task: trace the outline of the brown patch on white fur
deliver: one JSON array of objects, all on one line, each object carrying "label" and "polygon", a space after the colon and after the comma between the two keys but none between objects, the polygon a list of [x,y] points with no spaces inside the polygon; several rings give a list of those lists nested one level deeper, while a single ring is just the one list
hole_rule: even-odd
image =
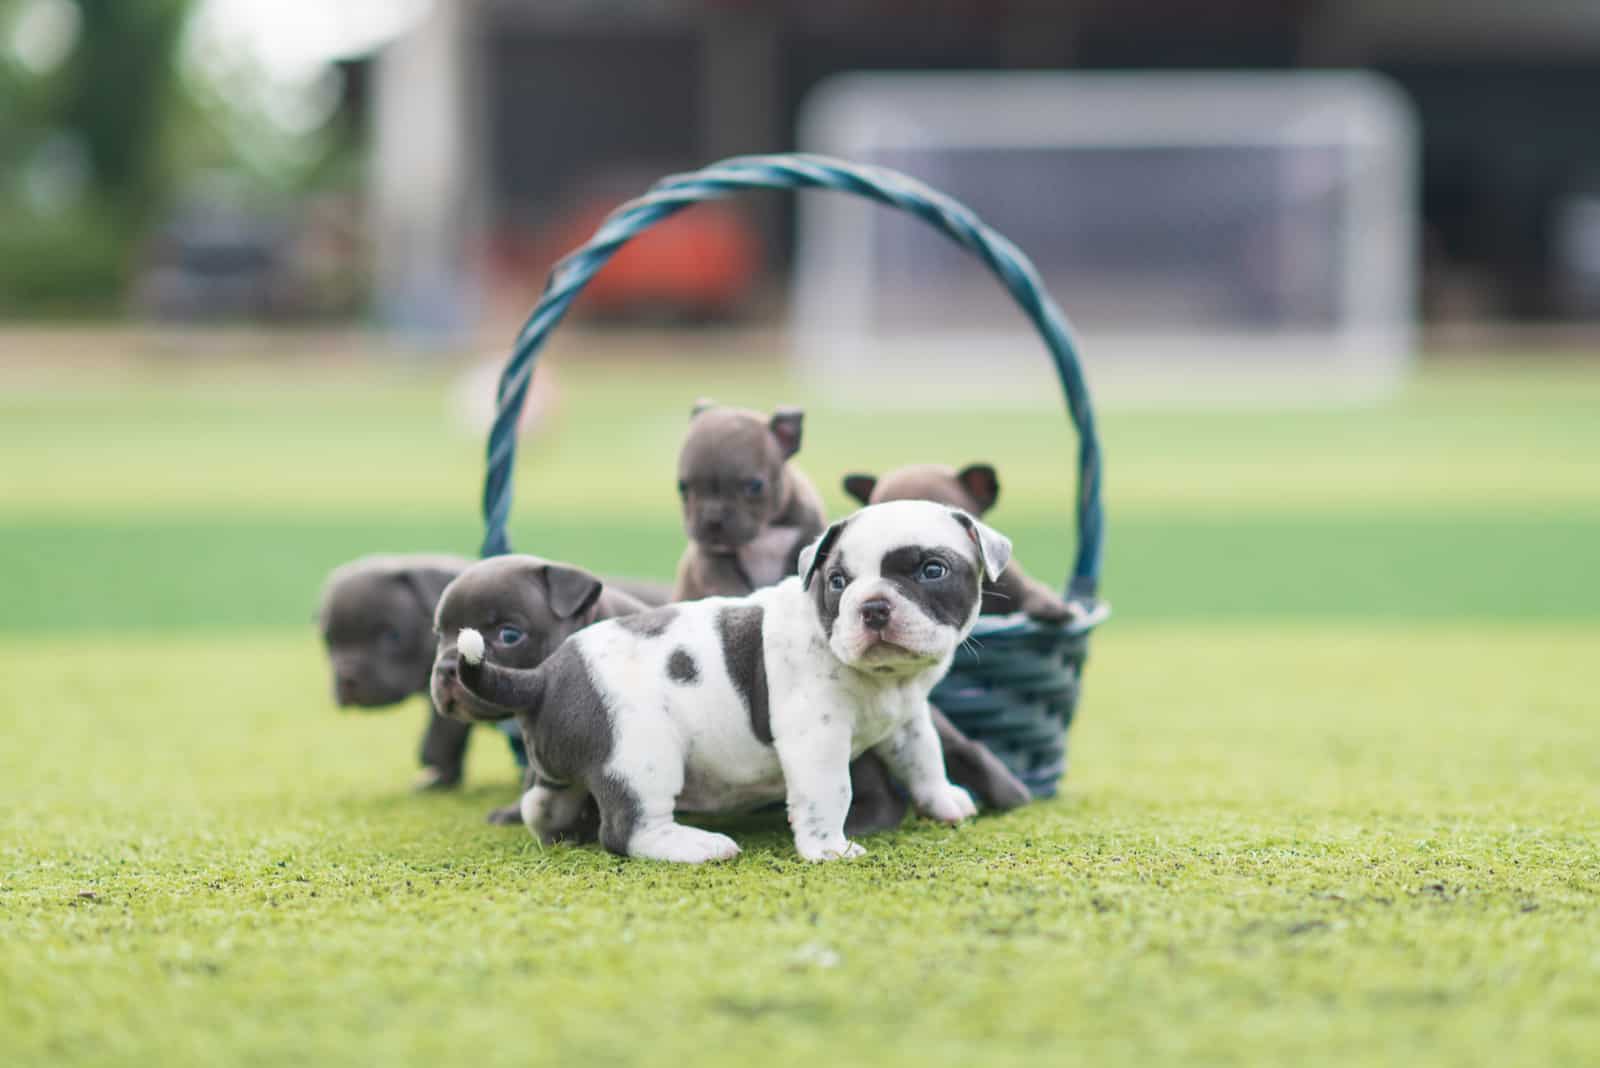
[{"label": "brown patch on white fur", "polygon": [[[866,474],[851,474],[843,480],[845,491],[865,505],[900,500],[921,500],[941,503],[981,517],[996,504],[1000,489],[997,473],[989,463],[975,463],[961,469],[935,464],[907,465],[879,478]],[[999,576],[986,584],[982,612],[987,615],[1002,615],[1020,611],[1036,621],[1061,622],[1074,618],[1077,610],[1052,589],[1028,575],[1015,559]]]}]

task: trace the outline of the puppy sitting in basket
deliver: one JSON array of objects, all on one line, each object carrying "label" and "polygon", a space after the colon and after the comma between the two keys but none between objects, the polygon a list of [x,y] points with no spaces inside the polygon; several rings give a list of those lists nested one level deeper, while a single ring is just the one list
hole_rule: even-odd
[{"label": "puppy sitting in basket", "polygon": [[581,819],[590,796],[599,808],[601,845],[618,854],[691,863],[734,857],[739,847],[728,837],[678,824],[673,813],[737,810],[785,798],[798,854],[810,861],[855,857],[864,851],[845,837],[844,824],[851,800],[850,761],[870,749],[882,759],[923,814],[952,824],[976,814],[971,796],[948,781],[927,698],[978,617],[984,579],[994,580],[1010,561],[1010,541],[967,513],[929,502],[904,501],[869,507],[833,525],[800,553],[799,574],[743,598],[708,598],[595,624],[571,636],[536,670],[508,668],[500,634],[479,632],[445,593],[438,612],[439,645],[431,691],[441,713],[475,721],[519,717],[537,782],[521,801],[524,821],[543,840],[553,840]]},{"label": "puppy sitting in basket", "polygon": [[[868,474],[846,475],[842,483],[846,492],[865,506],[896,500],[924,500],[942,503],[981,517],[997,503],[1001,485],[994,467],[985,463],[974,463],[958,471],[950,467],[933,464],[910,465],[890,472],[881,478]],[[985,584],[982,615],[1002,615],[1019,611],[1040,622],[1059,623],[1077,618],[1079,609],[1064,600],[1048,587],[1026,573],[1019,562],[1013,559],[998,577]]]}]

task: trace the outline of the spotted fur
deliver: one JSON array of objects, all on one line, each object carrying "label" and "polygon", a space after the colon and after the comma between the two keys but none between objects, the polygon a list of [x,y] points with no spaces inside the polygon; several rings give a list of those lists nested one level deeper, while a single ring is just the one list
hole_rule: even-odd
[{"label": "spotted fur", "polygon": [[[922,502],[898,502],[863,510],[835,527],[800,556],[804,574],[742,598],[711,598],[679,605],[670,613],[597,623],[573,635],[545,666],[530,670],[495,664],[493,644],[485,663],[461,674],[461,682],[494,708],[513,698],[541,781],[523,804],[531,828],[544,813],[578,811],[574,787],[583,786],[598,805],[601,844],[618,853],[683,862],[723,859],[739,852],[731,839],[676,823],[675,812],[728,811],[785,798],[798,853],[807,860],[846,859],[863,851],[843,833],[852,793],[849,763],[871,748],[920,810],[933,818],[955,823],[975,813],[971,797],[948,781],[927,698],[977,617],[981,574],[1010,549],[1003,537],[946,507]],[[876,631],[863,625],[861,604],[873,597],[889,603],[889,619]],[[831,583],[830,613],[819,608],[813,584],[838,574],[846,581]],[[914,570],[933,558],[947,563],[943,573],[917,578]],[[693,687],[680,679],[685,656],[699,669]]]}]

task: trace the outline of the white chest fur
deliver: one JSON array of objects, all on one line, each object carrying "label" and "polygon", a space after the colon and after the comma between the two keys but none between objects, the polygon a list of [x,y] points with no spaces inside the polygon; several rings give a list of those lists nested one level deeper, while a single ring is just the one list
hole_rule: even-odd
[{"label": "white chest fur", "polygon": [[[785,797],[785,778],[777,747],[788,741],[807,746],[815,737],[835,737],[851,759],[877,744],[912,717],[924,714],[930,682],[920,677],[892,682],[871,678],[840,663],[829,650],[797,578],[745,598],[713,598],[682,604],[664,630],[651,634],[621,626],[595,626],[575,636],[612,721],[612,753],[607,770],[653,797],[670,790],[677,810],[722,811],[761,805]],[[762,608],[761,652],[764,681],[758,715],[725,655],[724,612],[751,606]],[[669,664],[676,658],[680,665],[676,678]],[[692,664],[693,682],[684,681]]]},{"label": "white chest fur", "polygon": [[741,569],[756,589],[774,586],[781,582],[789,571],[803,534],[792,527],[774,526],[765,528],[755,539],[739,548],[736,554]]}]

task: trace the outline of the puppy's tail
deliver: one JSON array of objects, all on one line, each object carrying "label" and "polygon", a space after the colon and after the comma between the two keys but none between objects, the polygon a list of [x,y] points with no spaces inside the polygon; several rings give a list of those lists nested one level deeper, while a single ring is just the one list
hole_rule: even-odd
[{"label": "puppy's tail", "polygon": [[539,708],[544,690],[544,673],[539,669],[524,669],[491,663],[485,659],[485,643],[480,633],[468,627],[460,632],[457,643],[459,658],[458,673],[461,683],[474,695],[493,705],[506,710],[505,718],[511,718],[520,711]]}]

